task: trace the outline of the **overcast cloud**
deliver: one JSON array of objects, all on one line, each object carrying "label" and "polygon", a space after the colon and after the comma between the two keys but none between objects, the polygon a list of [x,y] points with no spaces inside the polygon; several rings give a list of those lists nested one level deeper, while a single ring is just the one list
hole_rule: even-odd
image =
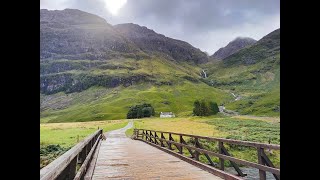
[{"label": "overcast cloud", "polygon": [[229,42],[239,36],[250,37],[258,40],[275,29],[280,28],[280,0],[127,0],[126,4],[118,11],[117,15],[113,15],[107,10],[106,5],[107,0],[40,0],[40,9],[61,10],[67,8],[77,9],[98,15],[104,18],[112,25],[131,22],[150,28],[157,32],[169,37],[185,41],[198,48],[209,53],[211,55],[221,47],[225,46]]}]

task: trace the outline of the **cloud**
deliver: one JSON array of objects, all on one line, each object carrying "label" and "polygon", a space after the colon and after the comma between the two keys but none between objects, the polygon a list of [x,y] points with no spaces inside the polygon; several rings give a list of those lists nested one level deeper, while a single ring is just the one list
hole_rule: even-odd
[{"label": "cloud", "polygon": [[194,46],[212,54],[221,47],[225,46],[229,42],[239,36],[248,36],[258,40],[270,32],[280,27],[280,0],[261,0],[257,1],[253,0],[199,0],[195,1],[177,0],[127,0],[127,2],[119,11],[117,16],[113,16],[105,7],[106,0],[54,0],[56,1],[40,0],[41,8],[54,9],[74,8],[95,14],[105,18],[110,24],[117,24],[130,22],[145,26],[157,32],[173,38],[180,39],[188,42]]}]

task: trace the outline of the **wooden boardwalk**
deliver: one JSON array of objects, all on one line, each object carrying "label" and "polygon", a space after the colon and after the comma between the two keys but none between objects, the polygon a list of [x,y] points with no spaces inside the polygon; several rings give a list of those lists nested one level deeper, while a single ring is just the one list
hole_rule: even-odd
[{"label": "wooden boardwalk", "polygon": [[108,138],[104,141],[102,141],[99,149],[97,158],[93,172],[92,180],[107,179],[165,179],[205,179],[220,180],[221,178],[216,176],[201,169],[175,157],[143,142],[131,139],[126,137],[125,132],[127,129],[131,128],[133,123],[131,121],[126,127],[104,134]]}]

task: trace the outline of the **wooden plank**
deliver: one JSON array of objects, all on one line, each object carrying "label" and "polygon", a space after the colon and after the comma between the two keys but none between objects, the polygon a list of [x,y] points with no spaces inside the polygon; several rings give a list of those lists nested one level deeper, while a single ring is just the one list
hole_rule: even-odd
[{"label": "wooden plank", "polygon": [[229,156],[228,156],[221,154],[217,153],[202,149],[187,145],[172,141],[166,140],[164,140],[168,142],[169,143],[173,144],[175,143],[184,147],[189,148],[195,150],[196,150],[201,153],[206,153],[210,155],[215,156],[219,158],[223,158],[225,160],[233,161],[233,162],[244,165],[259,169],[261,170],[270,172],[274,174],[280,175],[280,169],[270,167],[262,165],[257,163],[251,162],[244,160]]},{"label": "wooden plank", "polygon": [[40,179],[43,180],[56,179],[67,167],[72,161],[75,158],[77,158],[78,154],[89,144],[92,138],[102,133],[102,129],[100,129],[80,142],[72,148],[58,158],[56,159],[48,165],[41,169],[40,172]]},{"label": "wooden plank", "polygon": [[170,150],[164,147],[162,147],[159,145],[154,144],[147,141],[141,140],[143,139],[137,139],[144,142],[165,152],[170,154],[193,165],[212,174],[222,178],[226,180],[243,180],[242,178],[229,173],[225,172],[213,167],[195,160],[191,158],[185,156],[176,152]]},{"label": "wooden plank", "polygon": [[97,141],[94,144],[87,156],[85,160],[78,171],[74,179],[75,180],[80,180],[85,174],[89,164],[91,162],[92,156],[94,152],[96,149],[98,143],[100,142],[101,134],[98,137]]},{"label": "wooden plank", "polygon": [[96,164],[99,152],[99,151],[102,141],[100,140],[98,145],[96,151],[95,151],[91,161],[88,169],[85,175],[84,180],[91,180],[93,175],[93,174]]},{"label": "wooden plank", "polygon": [[[203,136],[201,136],[188,134],[178,133],[170,132],[160,131],[156,131],[156,132],[161,133],[161,132],[164,133],[175,135],[179,135],[191,137],[195,138],[204,139],[210,141],[214,141],[223,142],[231,144],[246,146],[253,147],[270,148],[268,149],[280,150],[280,145],[272,144],[268,144],[256,142],[244,141],[228,139]],[[155,132],[154,129],[149,131]],[[142,130],[141,128],[140,130]]]}]

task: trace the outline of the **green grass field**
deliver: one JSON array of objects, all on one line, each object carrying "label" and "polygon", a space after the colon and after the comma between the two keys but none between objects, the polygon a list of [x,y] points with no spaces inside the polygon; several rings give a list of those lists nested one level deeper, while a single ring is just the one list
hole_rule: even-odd
[{"label": "green grass field", "polygon": [[105,132],[112,130],[118,129],[123,127],[129,122],[126,120],[111,120],[107,121],[86,122],[66,123],[58,123],[40,124],[40,169],[48,164],[61,155],[80,141],[91,134],[97,131],[98,127]]},{"label": "green grass field", "polygon": [[[61,93],[58,95],[50,95],[50,100],[53,104],[56,101],[68,101],[65,108],[60,110],[51,110],[53,109],[44,110],[41,114],[41,122],[68,122],[93,121],[111,119],[125,119],[130,106],[144,102],[152,104],[156,111],[156,116],[158,116],[161,111],[173,111],[178,116],[188,116],[192,115],[193,103],[196,99],[210,99],[219,103],[232,99],[231,95],[227,93],[209,86],[203,83],[196,84],[186,81],[179,84],[170,86],[168,85],[157,86],[147,83],[131,86],[126,88],[120,87],[112,89],[108,89],[95,87],[79,93],[75,93],[67,94]],[[201,94],[198,90],[199,87],[201,90]]]}]

